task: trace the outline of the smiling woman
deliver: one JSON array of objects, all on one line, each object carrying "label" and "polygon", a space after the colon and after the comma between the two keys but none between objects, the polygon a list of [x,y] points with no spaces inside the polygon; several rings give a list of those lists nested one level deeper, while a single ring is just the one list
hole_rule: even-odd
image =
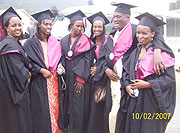
[{"label": "smiling woman", "polygon": [[[108,123],[109,117],[109,113],[111,109],[111,96],[110,83],[110,79],[112,79],[117,80],[118,78],[117,74],[113,72],[113,67],[112,63],[114,55],[113,52],[113,41],[111,37],[107,35],[106,36],[106,31],[105,27],[109,22],[109,21],[104,15],[102,12],[98,12],[88,17],[88,19],[92,25],[91,30],[91,39],[94,43],[96,45],[96,49],[94,52],[96,56],[95,56],[94,60],[95,60],[94,64],[91,68],[91,79],[93,84],[91,86],[92,94],[91,107],[89,120],[87,132],[90,133],[104,133],[109,132],[109,127]],[[103,97],[102,99],[98,97]],[[99,95],[97,94],[102,93]]]},{"label": "smiling woman", "polygon": [[93,62],[93,55],[94,55],[93,51],[95,47],[92,47],[92,43],[89,38],[85,35],[83,33],[84,28],[83,17],[85,17],[85,14],[80,10],[77,11],[72,13],[66,16],[70,21],[69,27],[70,33],[61,39],[62,49],[62,64],[65,68],[66,69],[65,80],[67,86],[65,91],[64,92],[64,126],[65,128],[69,128],[69,132],[78,133],[86,133],[87,127],[88,118],[90,109],[90,105],[89,103],[91,91],[90,87],[90,83],[88,82],[88,78],[90,74],[90,68]]},{"label": "smiling woman", "polygon": [[152,32],[150,28],[146,26],[140,25],[137,27],[137,31],[136,36],[138,40],[139,44],[146,46],[145,47],[149,45],[149,44],[153,38],[155,34],[155,32]]},{"label": "smiling woman", "polygon": [[59,133],[61,132],[59,128],[58,121],[60,116],[59,113],[60,100],[59,97],[59,87],[58,76],[56,72],[61,56],[61,45],[60,43],[55,37],[51,36],[52,23],[52,19],[54,16],[50,10],[46,10],[32,15],[38,22],[37,29],[37,33],[31,38],[26,41],[24,45],[24,48],[29,58],[32,65],[32,78],[29,89],[30,89],[31,103],[32,117],[34,127],[33,128],[34,133],[46,133],[44,132],[53,133]]},{"label": "smiling woman", "polygon": [[5,28],[7,32],[7,37],[9,37],[15,39],[17,41],[20,36],[22,33],[22,25],[20,19],[18,17],[14,17],[10,19],[9,22],[8,26],[5,26]]},{"label": "smiling woman", "polygon": [[[175,79],[174,66],[174,58],[169,55],[173,53],[168,47],[168,50],[161,52],[162,57],[164,64],[166,68],[162,74],[156,75],[152,65],[153,61],[153,53],[154,51],[152,47],[156,42],[153,42],[151,39],[157,32],[156,28],[159,26],[164,25],[164,22],[152,15],[146,12],[146,13],[140,15],[136,18],[140,21],[137,27],[137,35],[138,41],[137,48],[134,49],[127,60],[123,61],[124,65],[122,80],[122,86],[124,86],[122,89],[121,106],[118,113],[116,127],[116,133],[122,132],[125,133],[133,132],[136,133],[145,133],[143,132],[149,133],[153,132],[154,133],[164,133],[167,125],[173,115],[175,107],[176,93]],[[145,115],[150,113],[153,117],[153,113],[154,114],[158,115],[154,120],[151,116],[151,119],[146,119]],[[169,114],[169,118],[162,118],[163,116],[159,119],[158,114]],[[135,111],[137,118],[133,117]],[[131,80],[136,81],[135,83],[130,82]],[[137,116],[140,114],[140,117]],[[138,89],[138,96],[137,94]]]},{"label": "smiling woman", "polygon": [[[105,29],[102,21],[98,20],[94,22],[93,25],[93,32],[96,37],[102,36],[100,35],[103,33],[103,29]],[[100,39],[98,42],[96,39],[96,44],[99,44],[100,43]]]},{"label": "smiling woman", "polygon": [[21,23],[21,19],[12,7],[11,7],[7,10],[1,15],[4,33],[4,38],[1,43],[0,48],[0,104],[0,132],[5,133],[32,133],[32,127],[30,107],[29,97],[28,90],[28,82],[30,81],[31,73],[29,72],[30,66],[28,63],[28,59],[19,41],[22,31]]}]

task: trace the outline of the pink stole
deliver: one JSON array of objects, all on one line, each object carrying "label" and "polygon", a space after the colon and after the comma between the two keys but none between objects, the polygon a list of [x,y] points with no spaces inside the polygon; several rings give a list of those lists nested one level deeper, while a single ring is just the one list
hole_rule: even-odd
[{"label": "pink stole", "polygon": [[129,23],[123,30],[120,34],[117,40],[113,49],[114,53],[113,65],[115,65],[115,64],[121,56],[123,56],[128,50],[132,45],[133,40],[132,31],[132,25]]},{"label": "pink stole", "polygon": [[[101,44],[99,45],[98,45],[95,51],[96,57],[97,60],[99,56],[101,51],[100,52],[100,48],[102,44]],[[105,40],[103,46],[106,44],[108,36],[106,34],[105,36]]]},{"label": "pink stole", "polygon": [[3,37],[3,26],[2,21],[2,17],[0,17],[0,38]]},{"label": "pink stole", "polygon": [[22,54],[20,50],[9,50],[11,51],[7,51],[5,52],[0,54],[1,55],[7,54],[10,53],[17,53]]},{"label": "pink stole", "polygon": [[73,56],[77,55],[90,49],[92,45],[92,41],[90,41],[90,40],[86,35],[82,34],[76,45],[75,49],[73,53]]},{"label": "pink stole", "polygon": [[[81,37],[79,39],[74,50],[74,51],[71,52],[73,52],[73,56],[72,57],[77,55],[90,49],[93,43],[86,35],[82,34],[81,34],[78,36],[77,36],[75,41],[76,43],[76,39],[77,40],[79,36],[81,35]],[[71,58],[67,56],[65,57],[69,60],[71,60]],[[73,45],[72,47],[69,49],[72,50]],[[76,44],[72,44],[74,45]]]},{"label": "pink stole", "polygon": [[[138,66],[138,68],[136,74],[136,79],[143,79],[150,75],[154,74],[156,72],[153,69],[153,59],[154,53],[152,47],[151,49],[147,51],[147,52],[141,60]],[[167,67],[169,67],[173,66],[175,61],[174,58],[172,58],[169,54],[165,52],[161,52],[162,58],[164,63],[167,69]]]},{"label": "pink stole", "polygon": [[[74,50],[73,55],[74,56],[75,56],[90,49],[93,43],[92,42],[86,35],[82,34],[80,34],[76,39],[81,35],[81,36],[78,41]],[[85,80],[84,80],[78,76],[77,75],[76,81],[81,82],[79,83],[85,84]],[[65,57],[69,60],[71,60],[71,58],[67,57]],[[72,45],[71,49],[73,47]],[[74,43],[73,45],[75,45]]]},{"label": "pink stole", "polygon": [[49,70],[53,73],[54,73],[60,60],[62,52],[60,51],[62,51],[61,48],[61,42],[57,40],[58,39],[52,36],[50,36],[48,40],[47,49],[48,54],[48,58]]}]

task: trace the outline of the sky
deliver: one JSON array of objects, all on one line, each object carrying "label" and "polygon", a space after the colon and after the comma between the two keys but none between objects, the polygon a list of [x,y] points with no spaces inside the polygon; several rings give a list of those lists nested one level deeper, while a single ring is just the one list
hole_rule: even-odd
[{"label": "sky", "polygon": [[93,0],[93,3],[98,5],[102,5],[102,1],[103,1],[103,4],[106,4],[104,3],[108,4],[112,2],[123,3],[128,3],[134,5],[150,10],[152,9],[153,11],[153,9],[156,10],[168,11],[169,9],[169,3],[172,2],[176,2],[176,0],[97,0]]}]

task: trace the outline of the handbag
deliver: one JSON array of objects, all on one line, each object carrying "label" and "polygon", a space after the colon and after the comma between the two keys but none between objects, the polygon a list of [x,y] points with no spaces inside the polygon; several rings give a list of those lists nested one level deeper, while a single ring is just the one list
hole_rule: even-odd
[{"label": "handbag", "polygon": [[105,101],[106,97],[106,87],[104,86],[99,86],[95,93],[94,94],[94,102],[97,103],[102,102],[100,101]]}]

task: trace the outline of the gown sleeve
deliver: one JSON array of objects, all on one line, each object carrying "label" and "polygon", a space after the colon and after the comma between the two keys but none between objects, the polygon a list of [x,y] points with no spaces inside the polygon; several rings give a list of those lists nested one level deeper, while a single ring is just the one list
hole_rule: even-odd
[{"label": "gown sleeve", "polygon": [[32,64],[31,72],[32,76],[39,74],[41,72],[39,72],[42,67],[41,67],[30,59],[29,58],[30,62],[31,66]]},{"label": "gown sleeve", "polygon": [[102,59],[98,61],[100,62],[97,63],[97,70],[93,80],[95,81],[99,81],[103,76],[105,72],[106,69],[108,68],[107,63],[105,60],[104,58],[104,60]]},{"label": "gown sleeve", "polygon": [[122,112],[127,112],[129,103],[130,97],[125,88],[128,84],[129,86],[129,74],[125,71],[127,70],[123,69],[122,77],[120,81],[121,83],[121,97],[120,104],[120,108]]},{"label": "gown sleeve", "polygon": [[150,84],[151,84],[153,93],[154,93],[155,98],[157,102],[157,104],[161,112],[167,113],[171,113],[173,114],[175,106],[176,94],[175,76],[174,68],[175,67],[170,67],[166,69],[165,73],[161,74],[160,76],[156,75],[153,75],[157,77],[153,78],[147,79]]},{"label": "gown sleeve", "polygon": [[94,52],[94,48],[91,48],[91,49],[85,52],[83,57],[79,62],[73,69],[74,73],[81,78],[86,81],[87,81],[89,76],[90,76],[90,69],[93,63]]},{"label": "gown sleeve", "polygon": [[31,71],[32,76],[35,75],[37,75],[42,67],[43,69],[44,67],[43,68],[44,64],[42,63],[42,59],[40,55],[40,51],[37,50],[37,47],[36,47],[32,44],[35,43],[32,37],[31,39],[27,40],[24,45],[23,47],[25,50],[29,58],[29,62],[32,66]]},{"label": "gown sleeve", "polygon": [[108,76],[105,74],[105,70],[108,68],[113,69],[113,60],[110,59],[110,54],[113,53],[113,41],[111,37],[110,36],[107,38],[107,42],[106,43],[101,50],[99,57],[97,61],[96,67],[97,65],[97,70],[95,75],[93,79],[94,81],[98,81],[105,75],[106,75],[105,77],[106,77]]},{"label": "gown sleeve", "polygon": [[2,63],[4,64],[4,67],[7,67],[4,70],[6,73],[4,78],[6,79],[9,90],[10,88],[10,93],[13,100],[15,104],[22,104],[23,102],[24,97],[26,89],[28,88],[28,85],[29,71],[25,66],[24,61],[23,63],[23,58],[20,54],[16,53],[10,53],[12,54],[8,54],[4,55],[4,59]]},{"label": "gown sleeve", "polygon": [[111,53],[107,50],[103,50],[105,51],[100,51],[105,55],[99,59],[98,60],[96,66],[97,66],[97,70],[95,75],[93,79],[94,81],[98,81],[104,76],[106,68],[107,69],[108,68],[112,69],[110,67],[112,64],[112,62],[109,58],[109,54]]}]

